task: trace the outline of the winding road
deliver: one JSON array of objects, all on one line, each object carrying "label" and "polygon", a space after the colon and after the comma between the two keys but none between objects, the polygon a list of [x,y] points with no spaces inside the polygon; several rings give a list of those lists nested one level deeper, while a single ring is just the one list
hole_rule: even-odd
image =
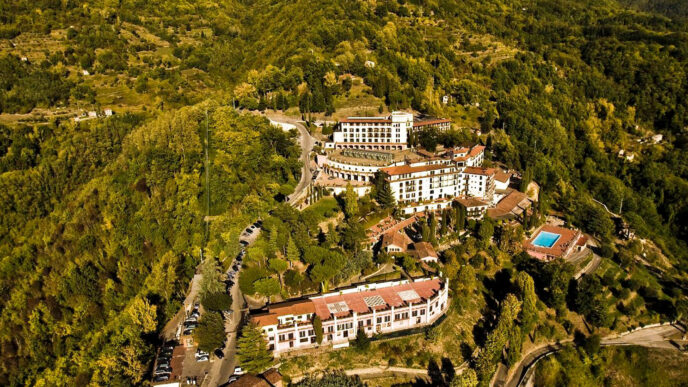
[{"label": "winding road", "polygon": [[[633,332],[609,336],[601,340],[601,346],[627,346],[632,345],[656,348],[676,348],[668,341],[673,337],[682,335],[683,331],[675,325],[667,324],[668,325],[650,326],[638,329]],[[572,341],[571,338],[557,343],[552,343],[540,346],[532,349],[526,354],[523,357],[515,367],[506,380],[499,377],[494,379],[493,386],[519,387],[531,376],[534,369],[534,365],[541,359],[562,349],[564,346]]]},{"label": "winding road", "polygon": [[296,203],[306,193],[306,189],[311,182],[312,178],[312,172],[310,168],[310,154],[313,148],[315,140],[310,134],[307,129],[303,124],[303,121],[277,113],[266,113],[266,117],[271,121],[278,124],[292,125],[296,127],[299,132],[299,143],[302,149],[301,155],[299,159],[303,164],[301,178],[294,191],[288,198],[288,203]]}]

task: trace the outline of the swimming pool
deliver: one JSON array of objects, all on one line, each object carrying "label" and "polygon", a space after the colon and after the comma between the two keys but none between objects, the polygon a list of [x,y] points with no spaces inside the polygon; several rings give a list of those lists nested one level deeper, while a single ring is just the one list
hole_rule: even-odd
[{"label": "swimming pool", "polygon": [[561,236],[560,234],[553,233],[545,231],[541,231],[535,238],[532,242],[533,246],[551,248]]}]

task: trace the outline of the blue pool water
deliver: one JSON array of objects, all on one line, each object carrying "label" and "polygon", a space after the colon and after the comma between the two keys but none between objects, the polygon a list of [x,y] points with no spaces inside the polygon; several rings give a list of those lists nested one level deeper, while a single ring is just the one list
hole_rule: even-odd
[{"label": "blue pool water", "polygon": [[559,234],[543,231],[541,231],[532,242],[533,245],[540,247],[544,247],[549,248],[553,246],[560,237]]}]

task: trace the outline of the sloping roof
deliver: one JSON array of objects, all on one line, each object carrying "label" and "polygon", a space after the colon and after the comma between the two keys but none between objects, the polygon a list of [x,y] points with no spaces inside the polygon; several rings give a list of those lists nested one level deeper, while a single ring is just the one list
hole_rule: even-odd
[{"label": "sloping roof", "polygon": [[252,321],[261,326],[274,325],[278,324],[278,316],[287,315],[299,315],[316,313],[314,307],[310,300],[294,300],[270,305],[267,312],[252,316]]},{"label": "sloping roof", "polygon": [[263,378],[268,381],[271,385],[274,385],[282,380],[282,376],[277,369],[273,368],[269,370],[262,374]]},{"label": "sloping roof", "polygon": [[495,174],[495,180],[505,183],[509,181],[512,175],[513,174],[509,172],[497,171]]},{"label": "sloping roof", "polygon": [[382,239],[381,246],[383,249],[391,245],[399,246],[404,252],[407,248],[407,247],[411,242],[410,238],[403,232],[390,232],[383,234]]},{"label": "sloping roof", "polygon": [[245,374],[240,377],[234,382],[230,385],[233,387],[270,387],[270,384],[266,381],[253,375]]},{"label": "sloping roof", "polygon": [[479,207],[488,206],[488,203],[480,199],[473,197],[457,197],[455,200],[467,208]]},{"label": "sloping roof", "polygon": [[[396,307],[404,305],[410,302],[419,302],[433,297],[439,290],[442,284],[442,280],[438,278],[433,279],[402,284],[357,292],[338,294],[331,295],[319,298],[313,298],[312,301],[315,305],[317,315],[324,321],[330,318],[331,314],[328,308],[328,304],[343,302],[348,306],[350,312],[363,313],[369,313],[371,309],[364,299],[368,298],[378,296],[385,302],[375,309],[384,309],[392,306]],[[413,290],[419,296],[419,300],[410,300],[404,301],[398,293]]]},{"label": "sloping roof", "polygon": [[427,242],[418,242],[413,244],[416,256],[420,259],[428,257],[439,258],[436,252],[431,244]]},{"label": "sloping roof", "polygon": [[477,145],[473,147],[468,154],[468,157],[474,157],[484,151],[485,147],[486,146],[481,145]]},{"label": "sloping roof", "polygon": [[416,127],[438,124],[443,123],[448,123],[452,122],[448,119],[438,118],[428,118],[426,119],[414,120],[413,126]]},{"label": "sloping roof", "polygon": [[464,169],[464,173],[468,174],[489,176],[495,174],[495,169],[491,168],[477,167],[473,166],[469,166]]},{"label": "sloping roof", "polygon": [[532,203],[525,193],[512,189],[508,189],[509,193],[493,208],[488,208],[488,216],[497,219],[512,218],[521,214],[525,210],[530,207]]}]

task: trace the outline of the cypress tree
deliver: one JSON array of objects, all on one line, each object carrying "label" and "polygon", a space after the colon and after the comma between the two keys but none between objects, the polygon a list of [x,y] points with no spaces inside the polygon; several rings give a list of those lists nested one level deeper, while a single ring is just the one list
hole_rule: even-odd
[{"label": "cypress tree", "polygon": [[254,324],[250,324],[245,327],[237,343],[237,355],[240,365],[245,372],[253,374],[258,374],[264,371],[272,365],[273,361],[273,357],[267,347],[267,342],[258,326]]}]

